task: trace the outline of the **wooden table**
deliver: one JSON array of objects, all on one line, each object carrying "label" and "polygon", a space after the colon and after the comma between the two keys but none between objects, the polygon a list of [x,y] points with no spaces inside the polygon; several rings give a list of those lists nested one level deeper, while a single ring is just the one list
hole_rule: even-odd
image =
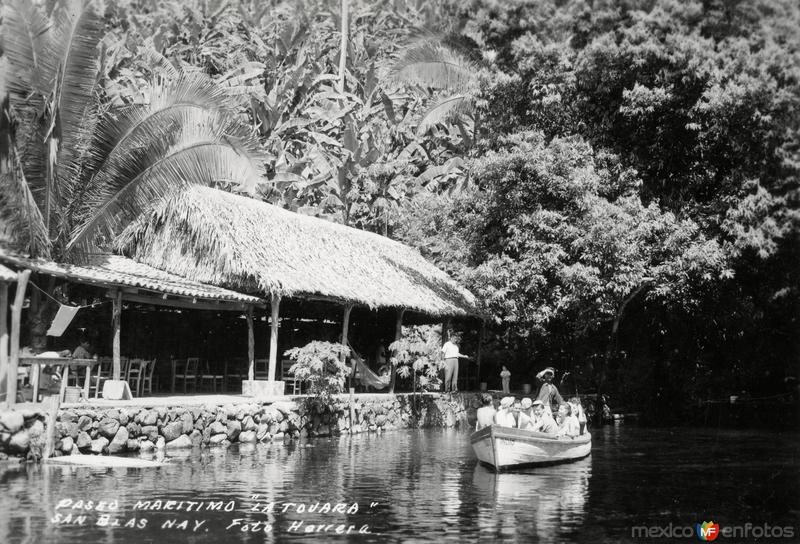
[{"label": "wooden table", "polygon": [[84,398],[88,400],[91,377],[91,373],[92,367],[99,362],[94,359],[75,359],[67,357],[19,357],[19,365],[24,366],[28,366],[32,369],[30,378],[33,390],[33,402],[38,402],[40,369],[41,365],[48,366],[56,366],[62,368],[61,377],[60,398],[63,403],[65,396],[70,367],[85,367],[85,377],[83,391]]}]

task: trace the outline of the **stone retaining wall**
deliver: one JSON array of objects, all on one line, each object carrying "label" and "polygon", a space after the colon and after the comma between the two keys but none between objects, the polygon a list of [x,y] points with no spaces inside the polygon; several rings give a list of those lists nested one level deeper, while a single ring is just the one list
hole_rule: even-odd
[{"label": "stone retaining wall", "polygon": [[[461,427],[473,425],[478,402],[476,393],[458,395],[422,394],[415,397],[410,394],[358,396],[353,406],[353,423],[352,430],[347,396],[338,397],[331,406],[322,406],[307,397],[274,402],[252,402],[229,404],[202,404],[194,406],[168,406],[103,408],[89,404],[70,406],[58,411],[55,434],[56,455],[84,453],[108,454],[165,449],[212,446],[263,441],[288,440],[346,433],[381,432],[397,429],[425,427],[430,428]],[[0,458],[9,455],[38,459],[44,446],[46,417],[42,411],[26,410],[4,411],[0,410]]]}]

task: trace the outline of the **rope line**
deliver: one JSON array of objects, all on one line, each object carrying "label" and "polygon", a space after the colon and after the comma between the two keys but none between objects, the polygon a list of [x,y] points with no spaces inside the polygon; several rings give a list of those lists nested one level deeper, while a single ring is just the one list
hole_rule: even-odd
[{"label": "rope line", "polygon": [[[54,302],[62,306],[71,306],[70,304],[66,304],[60,301],[48,293],[37,285],[32,281],[29,281],[29,284],[41,293]],[[111,302],[109,301],[103,301],[86,305],[76,306],[81,309],[91,308]]]}]

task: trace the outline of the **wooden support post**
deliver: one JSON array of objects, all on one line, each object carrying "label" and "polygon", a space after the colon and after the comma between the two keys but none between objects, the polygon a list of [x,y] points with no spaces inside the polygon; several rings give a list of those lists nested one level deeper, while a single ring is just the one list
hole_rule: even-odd
[{"label": "wooden support post", "polygon": [[270,342],[269,349],[269,381],[275,381],[276,376],[277,362],[278,333],[279,321],[279,308],[281,297],[278,295],[272,295],[271,304]]},{"label": "wooden support post", "polygon": [[253,305],[247,307],[246,316],[248,331],[248,380],[250,381],[254,380],[254,367],[255,363],[254,354],[254,338],[253,309]]},{"label": "wooden support post", "polygon": [[61,400],[61,395],[51,395],[46,400],[47,406],[47,416],[46,439],[42,457],[46,459],[52,456],[55,450],[55,432],[57,416]]},{"label": "wooden support post", "polygon": [[[341,342],[345,347],[349,346],[348,337],[349,324],[351,311],[352,311],[353,305],[348,305],[344,307],[342,327],[342,338]],[[346,360],[346,356],[342,353],[340,356],[340,360],[343,364]],[[352,371],[352,377],[355,378],[355,372],[356,366],[354,363]]]},{"label": "wooden support post", "polygon": [[[405,310],[404,308],[400,308],[398,312],[396,320],[395,336],[394,340],[398,341],[402,339],[402,321]],[[394,364],[390,364],[390,369],[391,373],[389,393],[391,394],[395,392],[394,391],[396,380],[396,369]]]},{"label": "wooden support post", "polygon": [[441,344],[443,345],[450,339],[448,334],[450,330],[451,326],[451,318],[447,317],[442,323]]},{"label": "wooden support post", "polygon": [[112,356],[113,358],[113,380],[120,380],[121,376],[121,340],[120,336],[121,330],[122,290],[116,289],[113,294],[112,324],[113,336]]},{"label": "wooden support post", "polygon": [[[17,274],[17,284],[14,303],[12,306],[11,321],[10,356],[8,368],[7,383],[7,402],[9,406],[13,406],[16,402],[17,390],[17,382],[19,350],[21,315],[27,285],[31,270],[25,270]],[[33,399],[34,403],[38,399]]]},{"label": "wooden support post", "polygon": [[7,384],[6,380],[8,375],[8,328],[7,324],[8,310],[8,284],[5,282],[0,282],[0,400],[4,400],[7,393]]}]

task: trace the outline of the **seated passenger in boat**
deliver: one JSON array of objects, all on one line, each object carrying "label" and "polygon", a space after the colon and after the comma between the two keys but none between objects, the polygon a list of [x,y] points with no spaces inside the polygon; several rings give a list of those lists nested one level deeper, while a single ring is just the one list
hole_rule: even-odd
[{"label": "seated passenger in boat", "polygon": [[494,420],[495,424],[506,427],[516,427],[517,425],[515,417],[512,411],[514,401],[514,397],[506,397],[501,400],[500,408],[495,415]]},{"label": "seated passenger in boat", "polygon": [[575,396],[577,397],[573,397],[568,401],[571,406],[573,416],[576,416],[578,421],[580,430],[580,434],[584,434],[586,431],[587,419],[584,411],[581,404],[579,397]]},{"label": "seated passenger in boat", "polygon": [[520,409],[518,416],[518,428],[525,430],[532,430],[534,425],[534,417],[532,409],[532,400],[529,398],[523,398],[521,402]]},{"label": "seated passenger in boat", "polygon": [[558,431],[557,436],[575,437],[580,435],[580,426],[577,417],[573,415],[571,406],[568,402],[560,405],[557,418]]},{"label": "seated passenger in boat", "polygon": [[534,427],[532,430],[548,434],[556,435],[558,430],[557,424],[556,423],[550,414],[545,411],[545,406],[543,402],[539,400],[533,401],[534,423]]},{"label": "seated passenger in boat", "polygon": [[483,393],[481,396],[481,400],[482,406],[477,411],[477,418],[475,430],[479,430],[482,428],[493,425],[494,417],[497,412],[493,405],[493,401],[492,396],[488,393]]}]

